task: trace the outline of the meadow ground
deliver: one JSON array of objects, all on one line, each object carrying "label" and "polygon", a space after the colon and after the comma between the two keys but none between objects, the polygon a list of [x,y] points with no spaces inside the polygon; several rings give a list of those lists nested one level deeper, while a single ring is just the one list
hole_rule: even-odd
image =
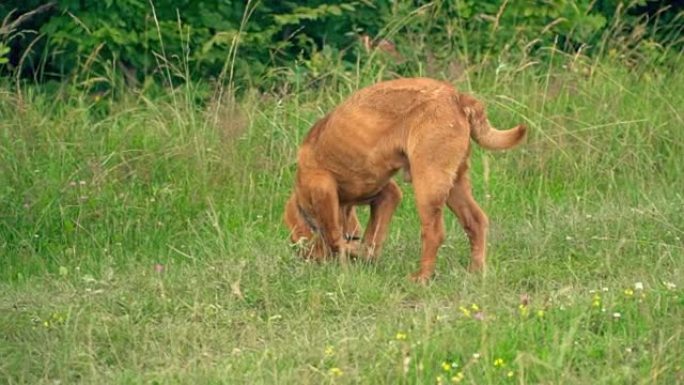
[{"label": "meadow ground", "polygon": [[446,214],[448,237],[440,252],[436,278],[424,287],[406,280],[418,264],[419,230],[410,184],[400,183],[406,195],[393,221],[384,254],[377,264],[309,264],[293,256],[281,218],[282,206],[291,188],[296,148],[313,121],[369,78],[332,80],[316,87],[294,84],[276,93],[243,92],[238,102],[210,97],[201,86],[187,85],[157,96],[119,90],[102,98],[82,92],[2,85],[0,98],[0,383],[13,384],[236,384],[683,384],[684,246],[684,72],[629,69],[609,62],[503,68],[460,78],[455,84],[487,101],[491,122],[503,129],[525,121],[531,133],[523,147],[504,153],[473,151],[474,194],[491,219],[489,266],[484,276],[466,273],[468,244],[454,216]]}]

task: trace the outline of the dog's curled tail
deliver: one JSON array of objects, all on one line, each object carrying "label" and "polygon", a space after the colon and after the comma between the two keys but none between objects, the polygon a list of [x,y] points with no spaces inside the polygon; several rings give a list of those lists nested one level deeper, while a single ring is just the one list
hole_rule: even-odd
[{"label": "dog's curled tail", "polygon": [[489,150],[503,150],[511,148],[520,143],[524,138],[526,134],[526,125],[520,125],[508,130],[498,130],[491,127],[486,121],[484,125],[479,126],[473,126],[471,132],[471,138],[482,147]]},{"label": "dog's curled tail", "polygon": [[470,123],[470,137],[483,148],[491,150],[503,150],[511,148],[517,145],[525,138],[527,129],[525,125],[520,125],[508,130],[500,130],[492,128],[486,116],[483,104],[478,101],[474,98],[465,94],[459,94],[459,101],[462,108]]}]

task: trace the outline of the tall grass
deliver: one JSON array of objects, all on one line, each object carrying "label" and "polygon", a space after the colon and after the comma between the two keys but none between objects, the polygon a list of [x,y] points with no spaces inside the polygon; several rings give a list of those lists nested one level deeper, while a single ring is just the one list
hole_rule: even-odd
[{"label": "tall grass", "polygon": [[470,65],[463,74],[427,73],[446,77],[487,102],[491,121],[502,128],[523,122],[532,128],[525,146],[503,154],[475,150],[472,156],[475,195],[491,218],[489,269],[483,276],[466,274],[467,243],[454,217],[447,216],[448,238],[440,253],[436,277],[426,288],[409,283],[405,276],[419,263],[419,226],[409,184],[400,183],[406,195],[394,219],[383,257],[376,265],[307,264],[290,253],[281,219],[282,206],[292,186],[296,148],[311,124],[355,88],[391,74],[384,66],[369,65],[353,74],[334,66],[320,87],[294,82],[271,94],[247,89],[240,98],[214,96],[210,86],[191,82],[164,93],[126,91],[113,80],[114,92],[101,96],[70,84],[48,92],[38,84],[17,88],[5,83],[0,91],[0,383],[231,383],[505,384],[509,383],[616,384],[675,384],[683,381],[682,356],[684,197],[683,75],[647,61],[629,68],[621,58],[607,54],[598,59],[565,55],[549,46],[549,60],[537,62],[525,56],[506,64]]}]

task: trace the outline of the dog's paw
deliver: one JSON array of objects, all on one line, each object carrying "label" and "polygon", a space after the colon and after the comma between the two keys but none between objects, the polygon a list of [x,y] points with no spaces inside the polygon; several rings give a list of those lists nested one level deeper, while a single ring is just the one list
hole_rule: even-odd
[{"label": "dog's paw", "polygon": [[349,255],[354,258],[358,258],[363,256],[364,252],[363,243],[358,240],[348,240],[343,245],[341,251],[345,252]]},{"label": "dog's paw", "polygon": [[289,245],[291,249],[295,254],[305,258],[311,254],[311,244],[308,238],[302,237],[295,242],[291,242]]},{"label": "dog's paw", "polygon": [[320,262],[326,259],[330,253],[326,249],[324,244],[317,238],[310,239],[302,236],[297,242],[290,243],[290,247],[295,253],[297,255],[305,260],[310,261]]},{"label": "dog's paw", "polygon": [[471,261],[471,262],[468,267],[468,272],[473,273],[480,273],[484,272],[485,268],[485,267],[484,263]]},{"label": "dog's paw", "polygon": [[288,245],[293,249],[301,249],[306,247],[308,242],[309,242],[309,239],[305,237],[300,237],[296,242],[292,242]]},{"label": "dog's paw", "polygon": [[420,284],[425,285],[429,282],[432,277],[433,274],[431,272],[427,272],[422,270],[420,270],[413,273],[409,276],[409,278],[412,282]]}]

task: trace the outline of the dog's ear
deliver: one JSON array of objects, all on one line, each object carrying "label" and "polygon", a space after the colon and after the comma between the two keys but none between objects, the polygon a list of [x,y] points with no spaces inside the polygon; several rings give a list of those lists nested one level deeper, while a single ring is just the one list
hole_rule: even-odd
[{"label": "dog's ear", "polygon": [[459,94],[459,104],[471,125],[477,124],[483,120],[486,119],[485,114],[485,108],[483,104],[479,101],[473,97],[467,94]]}]

